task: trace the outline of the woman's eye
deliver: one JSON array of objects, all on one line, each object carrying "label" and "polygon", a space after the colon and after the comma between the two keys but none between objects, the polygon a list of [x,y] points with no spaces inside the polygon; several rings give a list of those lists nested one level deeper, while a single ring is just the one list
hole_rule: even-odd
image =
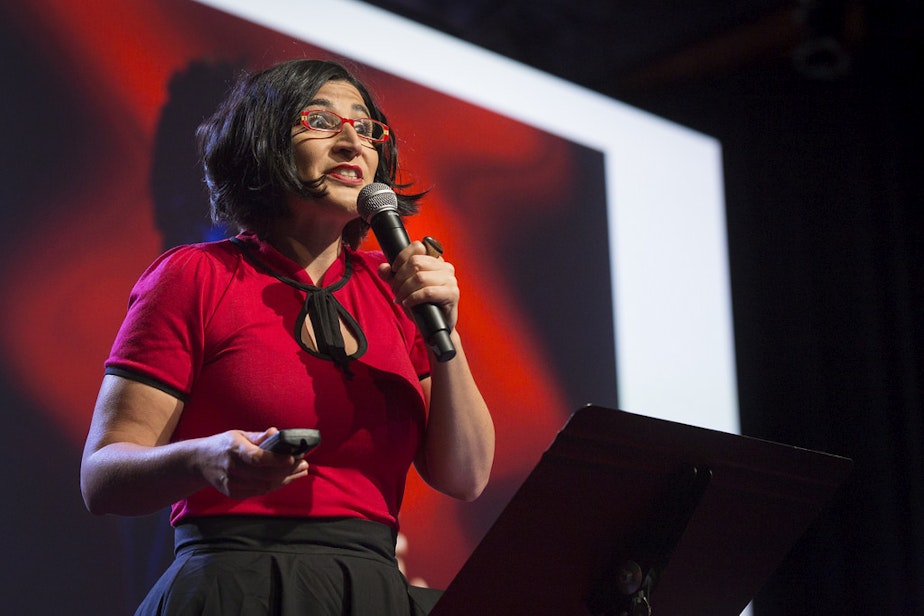
[{"label": "woman's eye", "polygon": [[330,130],[336,128],[336,124],[327,114],[321,113],[313,113],[308,115],[308,119],[309,125],[313,128],[323,130]]}]

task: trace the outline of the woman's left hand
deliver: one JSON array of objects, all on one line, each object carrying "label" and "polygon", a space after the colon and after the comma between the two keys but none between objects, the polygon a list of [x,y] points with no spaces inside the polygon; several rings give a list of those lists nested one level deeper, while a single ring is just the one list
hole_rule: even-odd
[{"label": "woman's left hand", "polygon": [[455,267],[441,257],[429,255],[426,246],[420,241],[414,241],[399,253],[391,265],[382,264],[379,269],[379,274],[391,287],[395,295],[395,301],[408,311],[415,305],[426,303],[433,303],[442,309],[450,330],[455,327],[458,317],[459,288],[455,275]]}]

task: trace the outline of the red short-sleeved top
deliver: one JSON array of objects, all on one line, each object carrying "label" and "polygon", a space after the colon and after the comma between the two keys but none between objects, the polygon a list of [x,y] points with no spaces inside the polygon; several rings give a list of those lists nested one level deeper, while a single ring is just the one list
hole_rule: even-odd
[{"label": "red short-sleeved top", "polygon": [[241,500],[230,499],[207,487],[172,505],[171,523],[175,524],[187,517],[231,514],[322,517],[345,516],[382,522],[395,527],[408,473],[425,427],[426,411],[420,381],[430,372],[426,348],[412,320],[394,303],[391,291],[376,273],[383,254],[345,249],[317,286],[330,286],[344,277],[350,259],[352,272],[347,282],[332,294],[360,326],[368,341],[367,351],[349,362],[349,372],[301,347],[295,337],[296,323],[305,303],[306,292],[279,279],[278,275],[304,285],[314,284],[300,266],[248,232],[238,236],[250,257],[229,240],[179,247],[166,252],[145,271],[131,293],[128,312],[105,365],[107,372],[146,382],[175,395],[186,404],[171,440],[175,441],[207,436],[231,429],[259,431],[269,428],[319,428],[323,442],[310,456],[309,476],[265,495]]}]

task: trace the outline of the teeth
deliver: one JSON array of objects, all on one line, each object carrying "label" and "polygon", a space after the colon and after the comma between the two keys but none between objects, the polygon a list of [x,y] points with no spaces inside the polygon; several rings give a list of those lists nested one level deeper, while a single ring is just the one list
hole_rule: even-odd
[{"label": "teeth", "polygon": [[353,169],[347,169],[343,168],[345,169],[340,169],[336,170],[336,174],[345,177],[354,178],[358,178],[358,173]]}]

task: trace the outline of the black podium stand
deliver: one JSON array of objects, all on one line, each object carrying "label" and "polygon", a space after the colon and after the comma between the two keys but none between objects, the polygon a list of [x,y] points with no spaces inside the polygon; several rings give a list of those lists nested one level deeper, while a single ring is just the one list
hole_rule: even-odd
[{"label": "black podium stand", "polygon": [[589,405],[575,412],[437,603],[430,616],[512,615],[549,616],[613,615],[694,616],[738,616],[848,476],[853,462],[841,457]]}]

